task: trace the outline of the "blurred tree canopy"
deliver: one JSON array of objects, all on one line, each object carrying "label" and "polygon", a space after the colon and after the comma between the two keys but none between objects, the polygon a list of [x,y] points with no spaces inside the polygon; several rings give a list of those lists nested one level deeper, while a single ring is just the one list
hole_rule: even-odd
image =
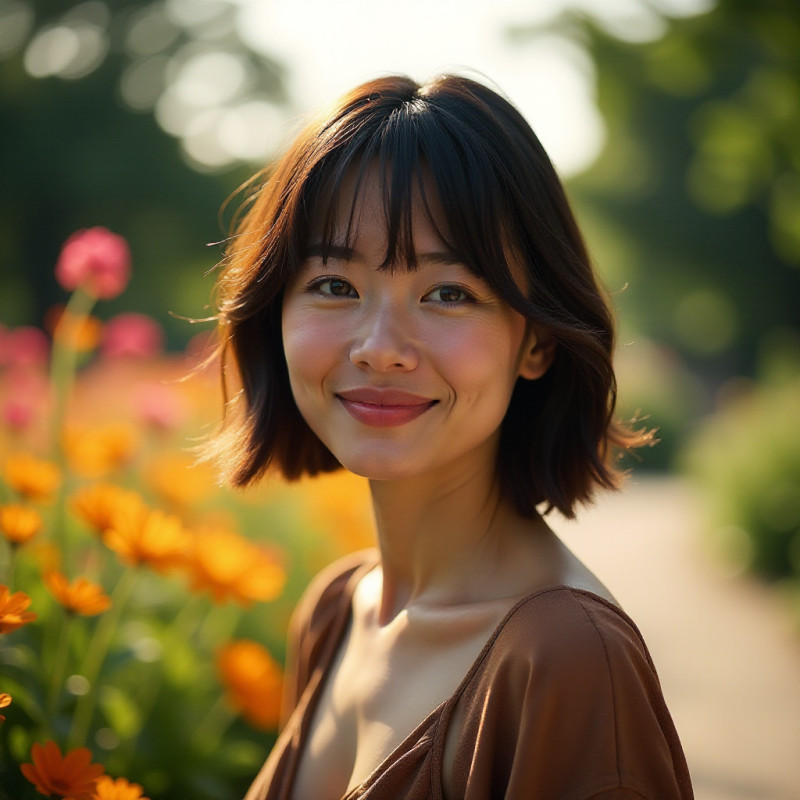
[{"label": "blurred tree canopy", "polygon": [[698,16],[670,20],[665,35],[654,42],[633,43],[613,37],[583,17],[569,14],[558,23],[565,32],[583,38],[597,65],[599,103],[607,125],[607,147],[594,166],[571,183],[571,189],[586,213],[589,239],[596,244],[602,268],[613,290],[629,284],[617,297],[624,325],[674,347],[711,389],[733,375],[754,376],[764,349],[800,331],[800,6],[791,0],[719,0],[712,10]]},{"label": "blurred tree canopy", "polygon": [[[66,4],[57,0],[0,1],[0,173],[3,177],[0,192],[0,318],[6,325],[41,324],[48,308],[64,299],[52,272],[61,244],[74,230],[101,224],[127,237],[133,250],[134,277],[124,297],[105,306],[107,315],[130,307],[150,312],[165,326],[171,345],[183,344],[192,332],[184,322],[170,318],[169,313],[200,317],[209,299],[210,281],[202,281],[202,274],[218,260],[220,251],[204,249],[203,242],[225,235],[217,218],[221,201],[252,171],[241,164],[267,156],[268,134],[255,144],[242,133],[243,126],[285,102],[282,68],[267,57],[247,49],[238,38],[234,25],[235,3],[223,0],[194,3],[183,0],[105,3],[96,1]],[[219,135],[227,134],[229,149],[222,148]],[[259,135],[256,126],[249,126],[250,136]]]}]

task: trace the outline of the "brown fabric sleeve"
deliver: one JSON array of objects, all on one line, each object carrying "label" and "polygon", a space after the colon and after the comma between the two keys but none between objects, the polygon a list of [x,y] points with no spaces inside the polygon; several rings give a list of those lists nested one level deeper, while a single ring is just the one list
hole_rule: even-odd
[{"label": "brown fabric sleeve", "polygon": [[[338,637],[349,615],[350,596],[347,590],[349,582],[355,571],[375,561],[373,551],[364,551],[337,561],[315,577],[299,602],[290,620],[282,706],[281,734],[246,795],[245,800],[263,800],[268,797],[289,798],[300,751],[300,741],[304,726],[308,725],[311,716],[306,712],[311,692],[306,690],[313,681],[319,682],[335,651]],[[289,725],[290,718],[299,704],[306,708],[299,711],[300,719]]]},{"label": "brown fabric sleeve", "polygon": [[283,689],[280,731],[284,728],[316,669],[321,666],[320,660],[329,642],[329,635],[338,618],[342,616],[343,604],[349,605],[349,596],[342,595],[347,583],[355,570],[376,559],[372,551],[363,551],[337,561],[320,572],[311,582],[298,603],[291,617],[287,637],[287,651]]},{"label": "brown fabric sleeve", "polygon": [[598,797],[607,800],[689,800],[692,792],[686,764],[648,652],[634,624],[618,611],[597,598],[574,590],[559,589],[537,595],[511,616],[459,700],[448,736],[449,766],[448,797],[470,800],[501,798],[508,800],[587,800]]}]

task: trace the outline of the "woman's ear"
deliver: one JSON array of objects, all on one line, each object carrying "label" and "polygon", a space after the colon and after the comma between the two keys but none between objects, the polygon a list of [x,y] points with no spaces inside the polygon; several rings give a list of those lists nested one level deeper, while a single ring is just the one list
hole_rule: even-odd
[{"label": "woman's ear", "polygon": [[520,361],[518,376],[528,380],[534,380],[542,377],[547,371],[554,359],[556,350],[556,342],[554,337],[548,332],[533,325],[530,325],[526,343]]}]

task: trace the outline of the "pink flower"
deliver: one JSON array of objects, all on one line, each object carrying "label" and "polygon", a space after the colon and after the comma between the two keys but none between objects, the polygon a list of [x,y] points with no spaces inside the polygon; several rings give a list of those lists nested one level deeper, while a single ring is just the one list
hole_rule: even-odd
[{"label": "pink flower", "polygon": [[28,427],[34,418],[34,411],[30,404],[28,404],[21,400],[13,398],[5,401],[2,407],[2,420],[8,427],[20,430]]},{"label": "pink flower", "polygon": [[116,316],[106,323],[102,345],[102,352],[105,357],[114,358],[129,356],[141,358],[147,358],[157,355],[163,347],[164,337],[161,327],[156,320],[144,314],[136,313],[124,313]]},{"label": "pink flower", "polygon": [[69,291],[81,287],[90,294],[101,299],[109,299],[117,296],[126,288],[130,275],[130,250],[125,239],[103,227],[94,227],[76,232],[69,237],[63,247],[56,266],[56,277],[61,286]]},{"label": "pink flower", "polygon": [[38,328],[30,326],[24,326],[9,330],[2,336],[2,359],[6,364],[14,366],[41,366],[46,364],[49,356],[50,346],[49,340],[46,334]]},{"label": "pink flower", "polygon": [[20,430],[26,428],[37,418],[44,418],[49,397],[49,384],[45,374],[27,367],[12,364],[6,374],[3,388],[4,394],[0,407],[0,418],[4,424],[13,429]]}]

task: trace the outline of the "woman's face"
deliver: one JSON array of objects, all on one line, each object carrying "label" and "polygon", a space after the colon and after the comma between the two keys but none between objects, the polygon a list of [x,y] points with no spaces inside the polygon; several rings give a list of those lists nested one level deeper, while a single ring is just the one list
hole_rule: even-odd
[{"label": "woman's face", "polygon": [[[305,261],[285,290],[282,320],[283,342],[292,391],[297,405],[308,425],[344,466],[356,474],[379,480],[401,479],[452,469],[493,468],[499,431],[517,378],[538,378],[547,368],[546,360],[523,316],[512,309],[448,250],[425,215],[420,197],[414,205],[413,229],[418,268],[410,272],[400,263],[392,270],[379,271],[387,245],[380,183],[373,169],[362,183],[350,249],[334,246],[324,264],[313,232]],[[340,202],[344,211],[350,211],[352,184],[343,186]]]}]

